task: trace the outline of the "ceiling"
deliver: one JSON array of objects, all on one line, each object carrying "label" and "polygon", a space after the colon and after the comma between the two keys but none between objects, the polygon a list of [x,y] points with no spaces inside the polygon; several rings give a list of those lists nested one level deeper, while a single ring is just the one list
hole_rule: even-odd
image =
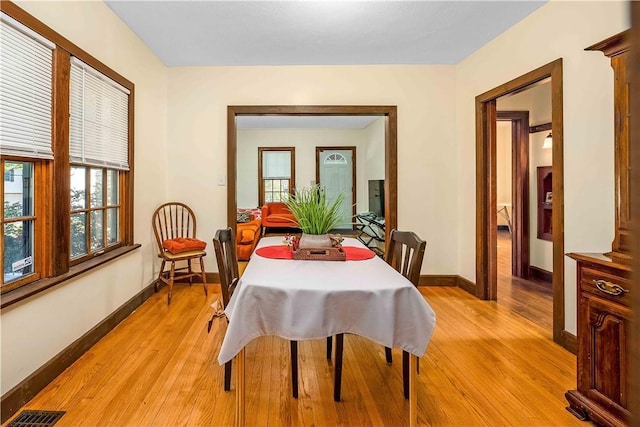
[{"label": "ceiling", "polygon": [[106,0],[106,4],[120,17],[167,66],[339,65],[356,64],[456,64],[485,44],[543,5],[547,1],[344,1],[222,1]]}]

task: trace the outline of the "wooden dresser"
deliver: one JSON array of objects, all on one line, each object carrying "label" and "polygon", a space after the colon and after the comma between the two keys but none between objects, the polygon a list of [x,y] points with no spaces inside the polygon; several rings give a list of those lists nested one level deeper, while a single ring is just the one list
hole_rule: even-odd
[{"label": "wooden dresser", "polygon": [[630,419],[629,374],[628,358],[631,311],[630,304],[632,292],[637,292],[631,283],[630,226],[631,219],[629,161],[629,76],[627,62],[630,45],[629,32],[625,31],[585,49],[602,51],[610,59],[614,74],[614,100],[615,222],[614,238],[611,252],[604,254],[573,253],[568,255],[577,261],[577,389],[568,391],[565,395],[570,405],[568,409],[579,418],[585,420],[589,419],[607,426],[627,426]]},{"label": "wooden dresser", "polygon": [[629,265],[621,264],[602,254],[574,254],[569,255],[577,261],[578,276],[578,314],[577,390],[567,391],[566,397],[570,404],[568,409],[582,420],[590,419],[607,426],[625,426],[630,415],[628,408],[629,391],[627,356],[631,314],[629,293],[631,286]]}]

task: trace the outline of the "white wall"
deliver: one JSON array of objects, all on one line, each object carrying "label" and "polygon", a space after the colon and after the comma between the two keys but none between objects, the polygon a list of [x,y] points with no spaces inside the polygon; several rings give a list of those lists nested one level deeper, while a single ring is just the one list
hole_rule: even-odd
[{"label": "white wall", "polygon": [[[365,133],[366,148],[365,171],[365,183],[371,180],[376,180],[385,179],[385,165],[384,161],[385,155],[385,125],[386,120],[383,116],[373,122],[364,129]],[[368,197],[367,193],[364,197]],[[368,199],[367,204],[368,207]]]},{"label": "white wall", "polygon": [[[368,146],[365,132],[371,125],[364,129],[238,129],[237,134],[237,206],[241,208],[254,208],[258,206],[258,147],[295,147],[296,188],[308,187],[315,183],[316,167],[316,146],[356,146],[356,194],[357,212],[366,211],[368,203],[367,192],[368,188],[366,179],[367,173]],[[377,158],[378,162],[384,167],[384,158]],[[382,137],[384,144],[384,131]]]},{"label": "white wall", "polygon": [[153,266],[156,258],[151,227],[151,216],[156,206],[167,199],[167,176],[166,99],[167,69],[122,21],[121,22],[103,2],[42,2],[18,1],[18,5],[37,18],[135,84],[135,208],[134,212],[135,242],[143,244],[142,248],[76,278],[2,310],[1,317],[1,394],[5,393],[97,324],[150,283],[157,271]]},{"label": "white wall", "polygon": [[[553,273],[553,245],[551,241],[544,240],[537,238],[538,204],[537,171],[538,166],[552,166],[552,149],[542,149],[543,140],[550,131],[529,134],[529,251],[530,258],[528,264]],[[529,111],[529,125],[532,126],[551,122],[552,107],[551,100],[551,83],[544,83],[513,95],[499,98],[497,102],[498,111]]]},{"label": "white wall", "polygon": [[[475,97],[558,58],[563,58],[564,110],[564,128],[565,252],[580,251],[604,252],[610,250],[614,227],[613,178],[613,78],[609,60],[599,52],[585,52],[584,48],[628,28],[628,2],[573,2],[551,1],[457,65],[457,130],[458,174],[467,178],[459,180],[458,203],[458,272],[464,277],[475,282],[475,175],[469,172],[475,170]],[[565,329],[572,333],[576,333],[576,293],[575,262],[565,258]]]},{"label": "white wall", "polygon": [[[193,206],[198,216],[208,220],[199,222],[199,234],[212,236],[216,229],[226,226],[226,187],[216,185],[218,175],[226,173],[226,139],[227,105],[398,105],[398,224],[400,228],[411,229],[427,241],[427,252],[422,270],[423,274],[455,274],[457,270],[457,241],[452,237],[457,227],[455,216],[450,213],[457,211],[457,180],[455,134],[455,66],[272,66],[267,67],[178,67],[169,69],[169,102],[168,155],[175,164],[188,166],[169,170],[169,196],[182,199]],[[206,262],[208,271],[216,271],[214,258],[208,256]]]},{"label": "white wall", "polygon": [[[496,126],[496,154],[497,158],[496,179],[497,204],[508,204],[512,207],[507,206],[508,213],[511,218],[513,217],[512,204],[512,132],[511,121],[497,121]],[[506,219],[501,214],[497,214],[497,225],[507,225]]]}]

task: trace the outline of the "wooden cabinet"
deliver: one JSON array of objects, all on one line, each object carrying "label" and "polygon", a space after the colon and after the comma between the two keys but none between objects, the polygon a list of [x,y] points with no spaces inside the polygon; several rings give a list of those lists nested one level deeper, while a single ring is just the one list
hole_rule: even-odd
[{"label": "wooden cabinet", "polygon": [[630,46],[630,36],[629,31],[625,31],[585,49],[602,51],[610,59],[614,75],[614,155],[615,179],[615,232],[610,255],[615,258],[626,260],[630,259],[631,246],[630,241],[631,218],[630,193],[630,158],[629,154],[630,134],[630,111],[629,107],[630,85],[630,75],[627,64]]},{"label": "wooden cabinet", "polygon": [[628,393],[629,389],[627,354],[631,314],[629,293],[631,288],[630,269],[628,265],[617,263],[603,254],[569,254],[578,264],[578,316],[577,389],[566,392],[566,397],[570,405],[568,409],[580,419],[590,419],[598,423],[609,426],[625,426],[630,418]]},{"label": "wooden cabinet", "polygon": [[566,392],[566,397],[570,405],[568,409],[581,419],[589,419],[607,426],[625,426],[630,419],[629,374],[628,350],[631,314],[630,303],[630,293],[639,291],[631,287],[630,222],[631,217],[630,198],[629,149],[630,138],[629,131],[629,77],[627,63],[630,44],[628,31],[609,38],[586,49],[601,51],[610,58],[614,73],[614,97],[615,225],[612,251],[605,254],[569,254],[577,263],[577,341],[577,389]]}]

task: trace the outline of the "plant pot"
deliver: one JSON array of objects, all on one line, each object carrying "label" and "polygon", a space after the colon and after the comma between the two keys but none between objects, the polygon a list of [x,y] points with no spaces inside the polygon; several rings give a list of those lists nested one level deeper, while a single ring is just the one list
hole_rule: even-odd
[{"label": "plant pot", "polygon": [[332,247],[332,242],[328,234],[319,235],[315,235],[303,233],[300,239],[299,244],[299,248],[328,248]]}]

